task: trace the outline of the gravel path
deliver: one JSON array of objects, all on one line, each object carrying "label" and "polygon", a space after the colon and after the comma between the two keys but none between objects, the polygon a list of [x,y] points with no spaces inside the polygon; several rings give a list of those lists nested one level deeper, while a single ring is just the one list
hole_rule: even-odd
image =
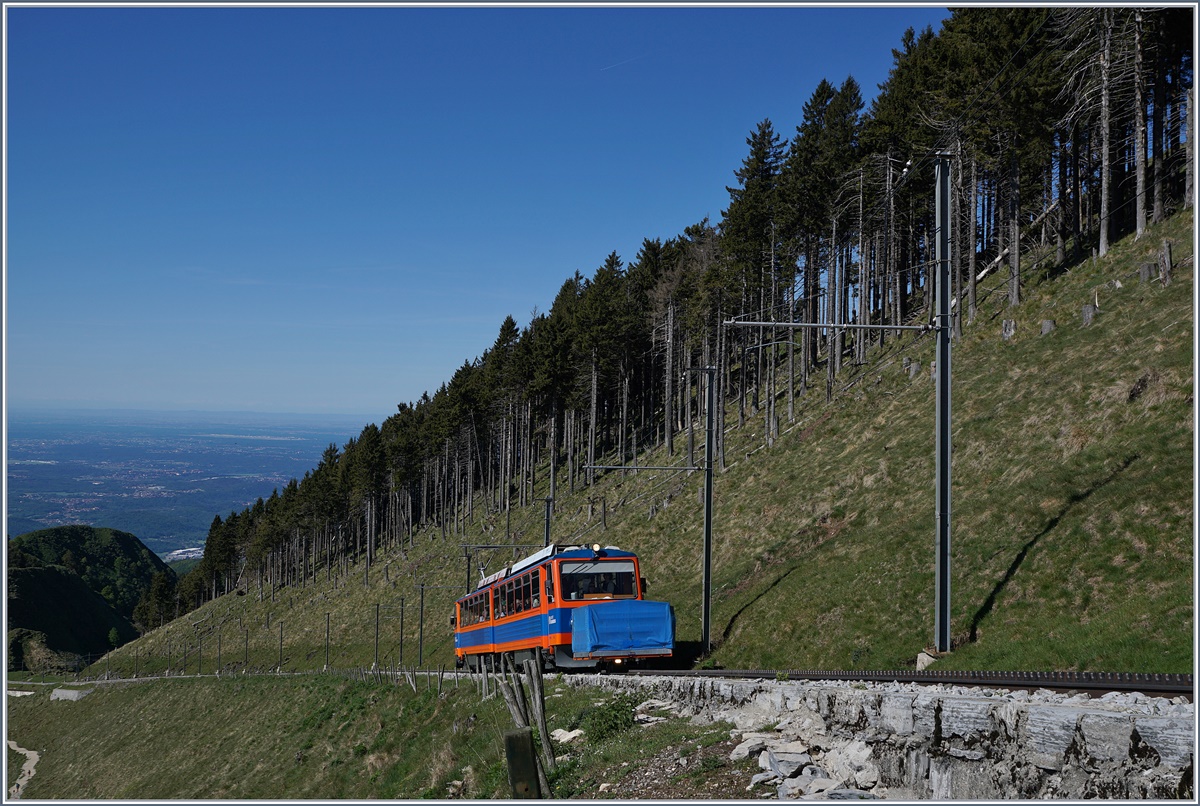
[{"label": "gravel path", "polygon": [[22,791],[34,774],[36,766],[40,758],[40,753],[20,747],[15,741],[8,740],[8,746],[13,750],[26,756],[26,760],[22,767],[18,780],[10,788],[8,794],[11,800],[18,800]]}]

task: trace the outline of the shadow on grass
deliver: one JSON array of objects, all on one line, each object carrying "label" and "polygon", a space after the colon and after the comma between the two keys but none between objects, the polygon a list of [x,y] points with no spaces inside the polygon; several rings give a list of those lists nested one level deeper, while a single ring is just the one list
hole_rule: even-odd
[{"label": "shadow on grass", "polygon": [[721,643],[727,642],[740,616],[744,613],[795,571],[801,567],[801,563],[791,567],[772,582],[738,610],[729,620],[721,636]]},{"label": "shadow on grass", "polygon": [[974,643],[977,639],[979,625],[992,611],[997,599],[1020,568],[1029,552],[1034,548],[1041,539],[1054,530],[1071,509],[1088,498],[1097,491],[1110,483],[1140,457],[1136,454],[1127,458],[1111,473],[1105,478],[1083,491],[1072,494],[1065,505],[1058,514],[1051,518],[1043,530],[1031,538],[1020,550],[1007,570],[1004,576],[994,587],[972,619],[968,642]]}]

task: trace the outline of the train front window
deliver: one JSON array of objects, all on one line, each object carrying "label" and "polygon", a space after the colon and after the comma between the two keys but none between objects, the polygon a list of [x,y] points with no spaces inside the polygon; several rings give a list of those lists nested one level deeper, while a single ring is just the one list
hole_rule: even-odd
[{"label": "train front window", "polygon": [[631,598],[636,596],[634,563],[629,560],[598,560],[585,562],[563,562],[560,567],[560,575],[562,586],[562,595],[564,599]]}]

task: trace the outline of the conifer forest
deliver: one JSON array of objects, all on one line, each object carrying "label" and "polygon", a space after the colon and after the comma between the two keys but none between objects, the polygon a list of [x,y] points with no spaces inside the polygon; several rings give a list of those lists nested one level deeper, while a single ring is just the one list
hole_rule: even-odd
[{"label": "conifer forest", "polygon": [[185,611],[233,589],[296,584],[351,561],[371,563],[377,551],[422,539],[447,539],[509,509],[589,487],[600,465],[625,465],[647,448],[664,448],[673,461],[685,464],[689,428],[702,444],[708,374],[687,370],[714,366],[717,468],[725,462],[720,435],[754,417],[770,435],[802,395],[830,395],[840,374],[898,331],[725,327],[731,321],[912,325],[932,322],[934,157],[945,152],[951,163],[954,312],[957,329],[977,316],[976,281],[990,273],[1004,276],[1009,306],[1021,303],[1023,275],[1106,253],[1110,243],[1191,204],[1194,183],[1191,132],[1193,8],[1085,7],[955,8],[939,31],[909,29],[893,51],[893,67],[869,106],[852,75],[819,80],[793,132],[778,132],[770,120],[749,121],[744,160],[731,170],[728,204],[719,221],[701,220],[668,240],[646,238],[633,257],[610,253],[589,277],[578,271],[565,279],[548,312],[536,313],[525,328],[506,317],[490,349],[454,370],[448,381],[338,448],[331,444],[314,469],[246,509],[213,519],[202,562],[179,582],[177,596]]}]

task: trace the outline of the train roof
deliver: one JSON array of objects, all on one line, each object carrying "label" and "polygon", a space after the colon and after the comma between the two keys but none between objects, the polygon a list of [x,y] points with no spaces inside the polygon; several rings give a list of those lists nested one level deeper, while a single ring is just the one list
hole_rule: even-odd
[{"label": "train roof", "polygon": [[552,544],[494,573],[481,579],[470,593],[475,593],[498,581],[521,572],[549,559],[591,559],[597,557],[632,558],[637,556],[634,553],[622,550],[614,546],[599,547],[599,543],[591,546],[560,546],[556,544]]}]

